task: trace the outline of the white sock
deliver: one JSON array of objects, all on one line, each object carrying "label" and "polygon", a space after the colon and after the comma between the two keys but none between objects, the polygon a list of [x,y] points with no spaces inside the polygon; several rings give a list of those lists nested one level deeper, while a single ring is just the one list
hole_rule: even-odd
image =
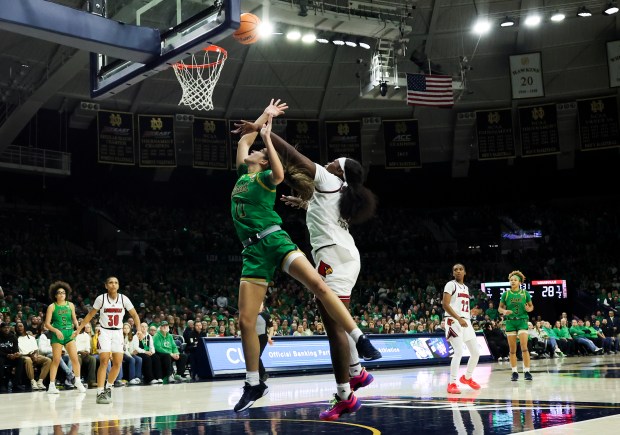
[{"label": "white sock", "polygon": [[106,387],[106,389],[109,388],[113,387],[113,383],[108,382],[106,381],[105,389]]},{"label": "white sock", "polygon": [[100,388],[97,388],[97,393],[98,395],[102,393],[103,393],[104,389]]},{"label": "white sock", "polygon": [[518,370],[516,366],[514,367],[512,367],[512,372],[514,373],[518,373]]},{"label": "white sock", "polygon": [[363,335],[362,331],[358,328],[356,327],[354,330],[349,333],[349,334],[353,339],[355,342],[356,343],[358,342],[359,338]]},{"label": "white sock", "polygon": [[351,395],[351,390],[349,382],[341,384],[337,384],[337,393],[340,399],[343,400],[348,400],[350,395]]},{"label": "white sock", "polygon": [[249,372],[250,371],[246,372],[246,381],[250,386],[254,386],[259,385],[260,381],[259,375],[259,371]]},{"label": "white sock", "polygon": [[356,363],[358,364],[350,365],[349,369],[349,373],[350,377],[358,376],[359,375],[362,373],[362,367],[360,363]]}]

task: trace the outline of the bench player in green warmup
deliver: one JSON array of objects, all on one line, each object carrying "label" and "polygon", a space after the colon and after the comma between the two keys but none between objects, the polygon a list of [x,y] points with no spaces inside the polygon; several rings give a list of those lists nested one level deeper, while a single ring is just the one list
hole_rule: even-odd
[{"label": "bench player in green warmup", "polygon": [[288,105],[272,101],[255,123],[263,126],[260,133],[266,145],[265,149],[249,151],[258,133],[252,132],[244,134],[239,141],[236,159],[238,178],[231,196],[231,213],[237,234],[243,245],[243,266],[239,291],[239,322],[246,368],[246,380],[242,396],[233,411],[239,412],[249,408],[255,401],[268,393],[268,388],[259,378],[259,363],[260,347],[256,327],[256,320],[267,290],[267,285],[278,267],[308,288],[321,302],[331,317],[346,330],[356,343],[359,355],[368,361],[380,358],[381,354],[355,324],[349,312],[327,285],[305,256],[291,240],[288,234],[280,227],[282,220],[274,210],[277,185],[284,181],[284,169],[271,141],[272,118],[282,114]]},{"label": "bench player in green warmup", "polygon": [[527,345],[528,339],[528,322],[529,318],[528,313],[533,311],[534,307],[529,292],[521,288],[521,284],[525,281],[525,277],[522,272],[516,270],[509,273],[510,290],[504,292],[500,299],[499,312],[504,315],[506,327],[506,333],[510,351],[510,362],[512,370],[511,381],[518,381],[517,356],[516,357],[517,342],[517,335],[519,339],[523,358],[524,376],[525,380],[529,381],[533,380],[530,371],[530,356]]},{"label": "bench player in green warmup", "polygon": [[76,329],[79,325],[76,317],[74,305],[67,300],[71,292],[71,287],[66,282],[56,281],[49,286],[49,295],[53,303],[49,305],[46,313],[45,326],[51,333],[52,359],[52,364],[50,368],[50,381],[48,389],[48,394],[57,394],[59,393],[55,385],[56,376],[62,355],[62,349],[64,345],[70,359],[75,377],[75,385],[80,393],[87,391],[81,381],[80,374],[80,366],[73,334],[75,325]]}]

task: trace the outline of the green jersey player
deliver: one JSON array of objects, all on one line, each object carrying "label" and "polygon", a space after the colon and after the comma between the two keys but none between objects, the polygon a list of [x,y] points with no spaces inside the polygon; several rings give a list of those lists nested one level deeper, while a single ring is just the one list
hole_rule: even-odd
[{"label": "green jersey player", "polygon": [[[313,293],[328,312],[354,339],[360,356],[367,360],[379,359],[381,355],[357,326],[346,308],[329,288],[305,256],[290,239],[287,233],[280,228],[281,220],[273,209],[276,198],[276,186],[284,180],[284,169],[271,140],[272,118],[284,113],[288,105],[273,100],[256,122],[261,126],[260,134],[267,147],[258,151],[249,151],[258,133],[254,131],[243,134],[239,141],[236,160],[239,177],[232,193],[231,213],[237,234],[243,245],[243,266],[239,291],[239,321],[243,349],[246,365],[246,381],[242,396],[233,409],[237,412],[247,409],[258,399],[267,394],[268,388],[259,378],[259,365],[260,347],[256,327],[256,321],[269,284],[277,267],[299,281]],[[243,131],[243,126],[238,124],[237,133]]]},{"label": "green jersey player", "polygon": [[534,308],[530,294],[525,290],[521,288],[521,284],[525,281],[525,276],[520,271],[516,270],[509,274],[510,290],[503,293],[500,299],[499,312],[504,315],[507,338],[510,350],[510,361],[512,369],[511,381],[518,381],[517,358],[516,354],[517,342],[517,335],[520,343],[523,358],[524,374],[525,380],[532,381],[532,376],[530,372],[530,356],[527,345],[528,341],[528,315]]}]

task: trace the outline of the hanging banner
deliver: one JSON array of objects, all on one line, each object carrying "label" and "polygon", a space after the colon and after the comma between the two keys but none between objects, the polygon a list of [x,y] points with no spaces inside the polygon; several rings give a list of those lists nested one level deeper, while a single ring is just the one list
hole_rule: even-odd
[{"label": "hanging banner", "polygon": [[176,167],[176,156],[174,140],[174,117],[165,115],[138,115],[138,129],[140,153],[139,161],[141,167]]},{"label": "hanging banner", "polygon": [[620,87],[620,41],[611,41],[607,43],[607,60],[608,66],[609,84],[609,88]]},{"label": "hanging banner", "polygon": [[478,148],[478,160],[484,160],[510,158],[514,158],[516,155],[513,132],[513,128],[512,113],[511,109],[500,109],[502,110],[476,111],[476,132]]},{"label": "hanging banner", "polygon": [[559,138],[557,120],[557,109],[555,104],[544,105],[519,108],[519,120],[522,154],[523,157],[536,156],[550,154],[556,154],[560,152]]},{"label": "hanging banner", "polygon": [[325,124],[327,151],[327,162],[330,162],[340,157],[345,157],[354,159],[361,163],[361,121],[326,121]]},{"label": "hanging banner", "polygon": [[386,169],[421,168],[418,121],[411,119],[403,119],[401,120],[385,120],[382,122],[383,126],[383,133],[385,149]]},{"label": "hanging banner", "polygon": [[98,162],[102,163],[124,165],[135,165],[135,149],[134,136],[133,113],[105,111],[99,110],[97,114],[98,156]]},{"label": "hanging banner", "polygon": [[510,56],[510,73],[513,99],[522,99],[540,97],[545,97],[544,89],[542,67],[541,52],[523,54]]},{"label": "hanging banner", "polygon": [[314,162],[321,162],[321,153],[319,127],[319,120],[304,120],[288,119],[286,123],[285,138],[288,143],[294,146],[304,155]]},{"label": "hanging banner", "polygon": [[[237,120],[228,120],[228,130],[229,134],[230,150],[229,154],[230,158],[230,168],[236,171],[237,167],[236,162],[236,158],[239,139],[242,137],[238,134],[231,133],[236,129],[234,124],[240,122]],[[259,132],[250,148],[252,151],[253,149],[260,150],[266,147]]]},{"label": "hanging banner", "polygon": [[193,167],[198,168],[221,169],[228,169],[229,156],[228,155],[229,149],[227,141],[228,135],[227,124],[226,120],[220,119],[208,119],[195,117],[193,125],[192,143],[193,147]]},{"label": "hanging banner", "polygon": [[582,151],[595,150],[616,147],[620,146],[620,129],[618,119],[617,96],[610,96],[601,98],[577,100],[580,142]]}]

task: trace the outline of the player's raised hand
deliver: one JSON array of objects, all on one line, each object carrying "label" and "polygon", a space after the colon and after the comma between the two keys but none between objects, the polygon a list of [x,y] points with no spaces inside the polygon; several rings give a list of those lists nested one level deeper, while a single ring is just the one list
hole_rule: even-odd
[{"label": "player's raised hand", "polygon": [[288,105],[285,103],[281,103],[280,99],[274,102],[274,99],[271,99],[270,104],[265,108],[264,113],[264,114],[269,115],[276,117],[282,114],[284,114],[284,111],[288,109]]},{"label": "player's raised hand", "polygon": [[230,133],[237,134],[241,134],[241,136],[251,133],[260,131],[261,127],[259,124],[250,122],[248,121],[242,120],[237,123],[233,125],[237,128]]}]

